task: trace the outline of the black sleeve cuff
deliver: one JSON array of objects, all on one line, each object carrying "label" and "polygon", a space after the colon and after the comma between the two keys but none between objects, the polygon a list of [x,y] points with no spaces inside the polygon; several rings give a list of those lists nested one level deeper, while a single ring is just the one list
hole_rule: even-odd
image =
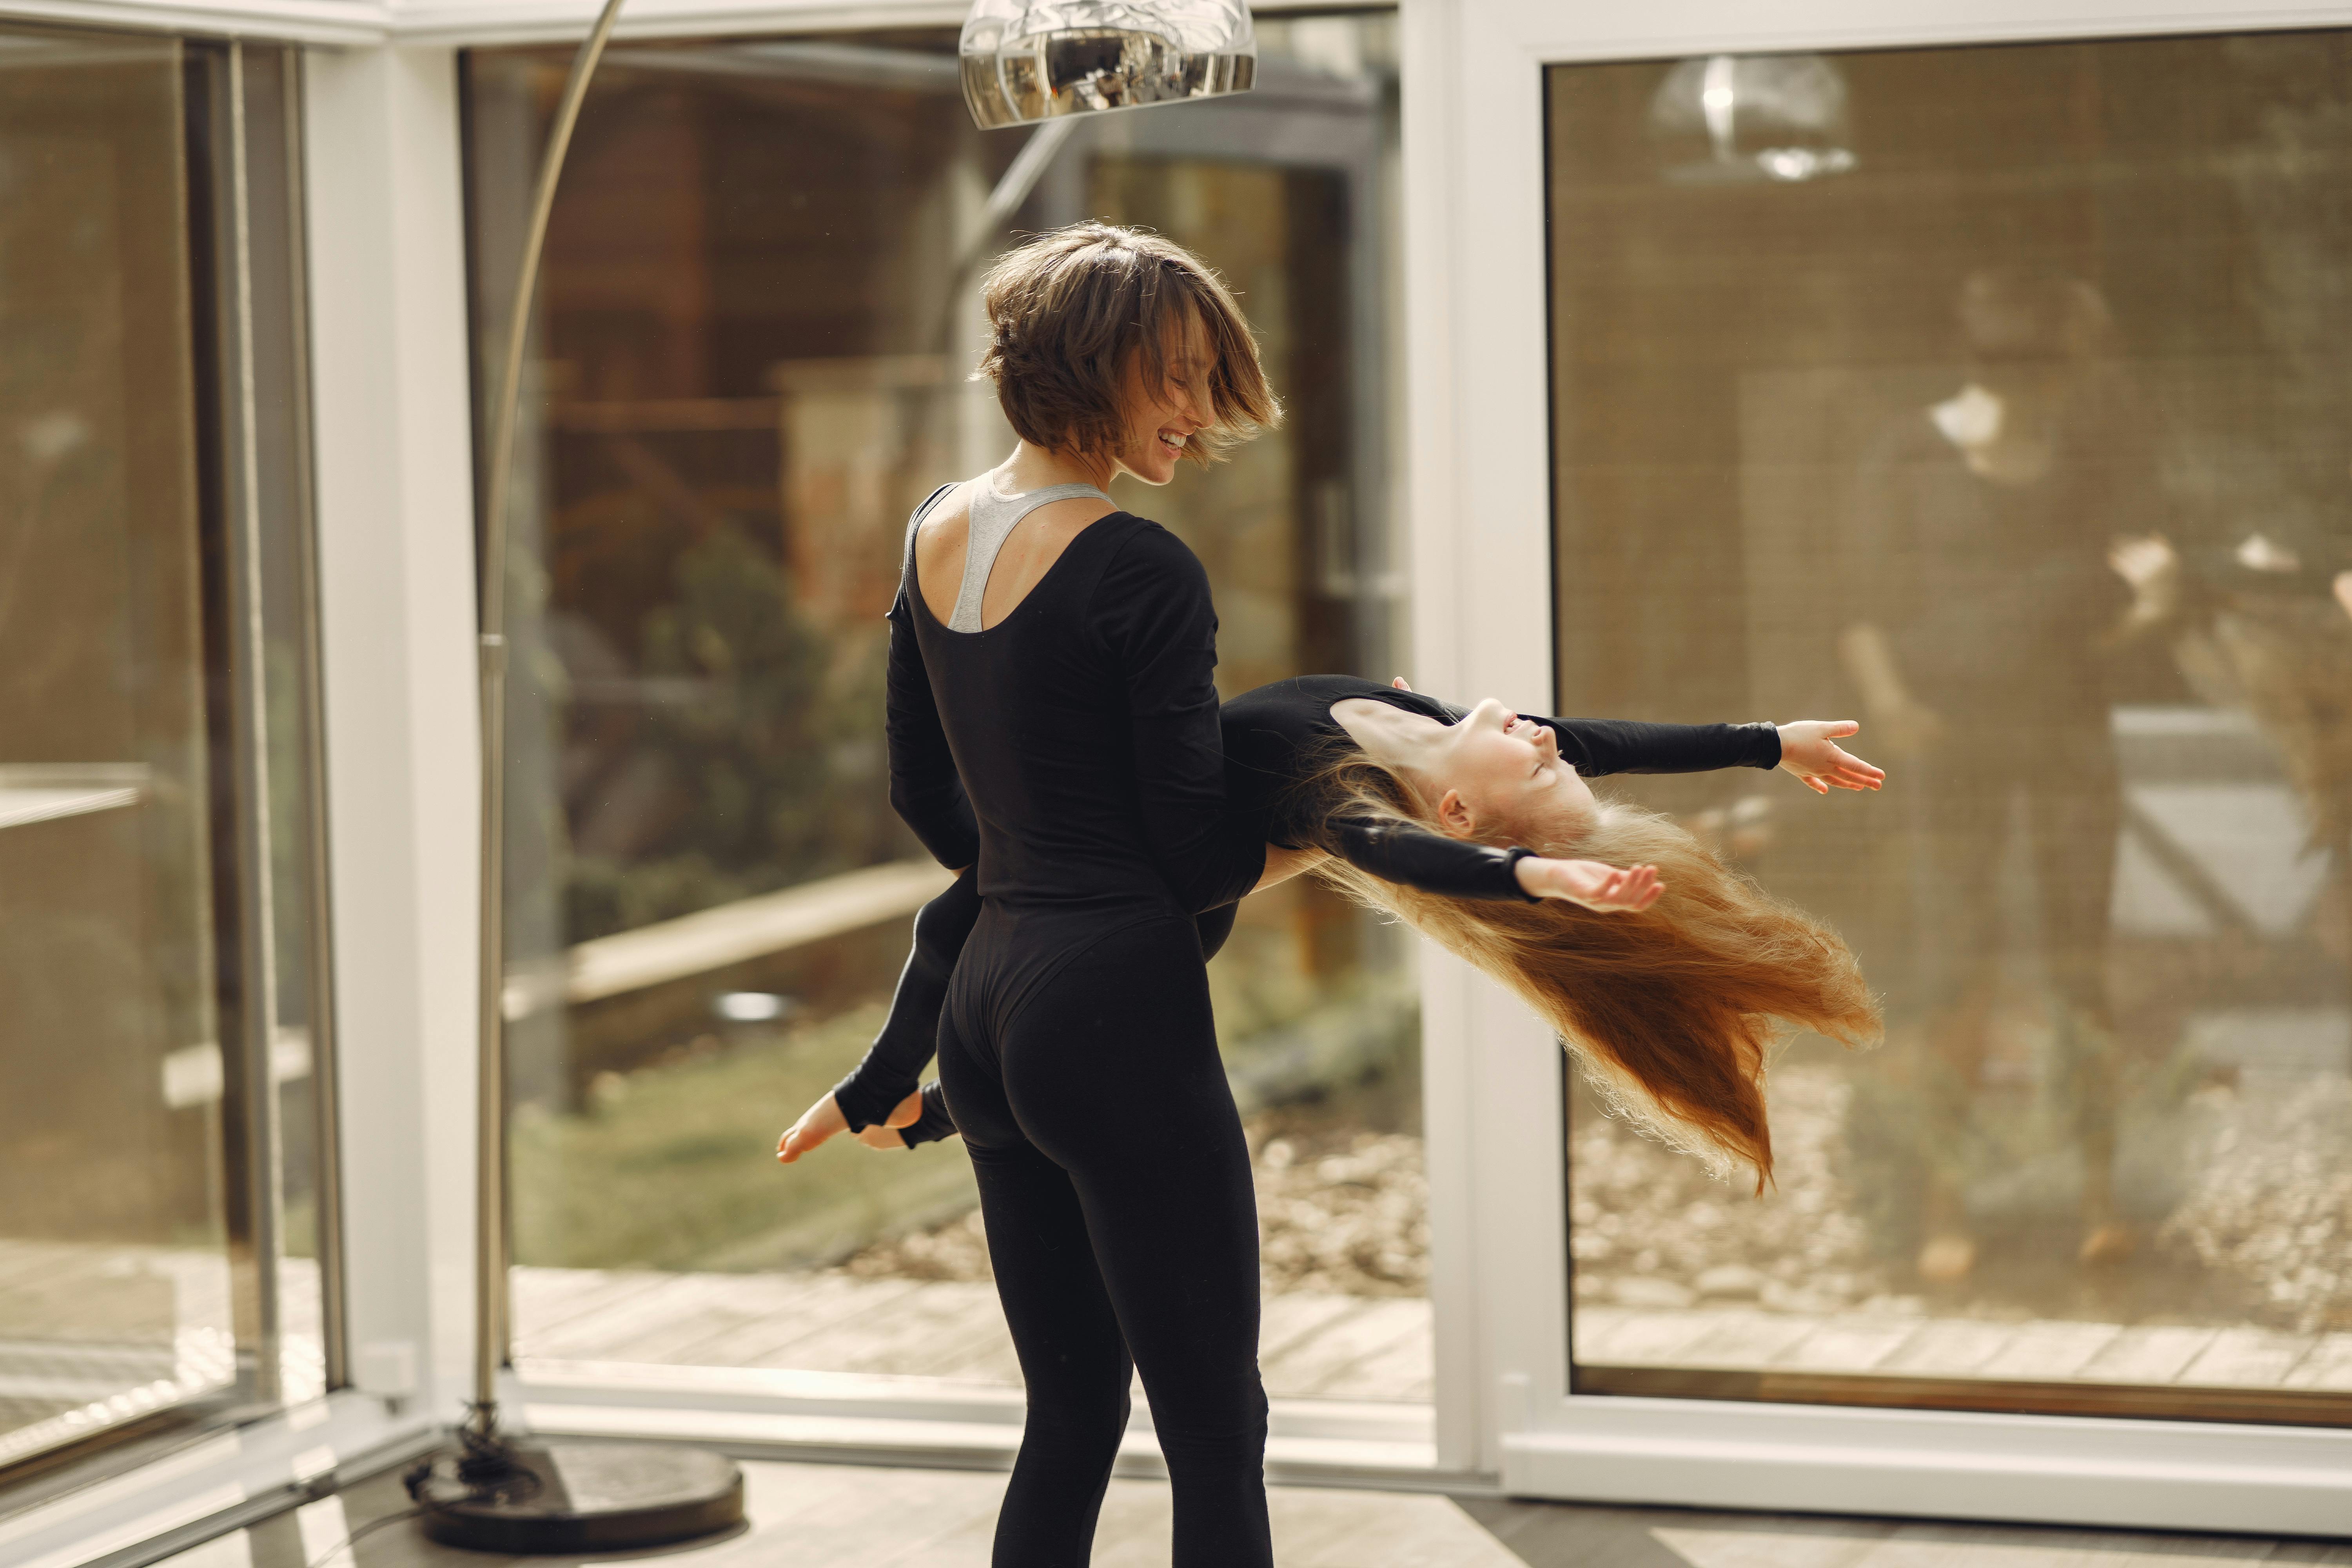
[{"label": "black sleeve cuff", "polygon": [[1511,883],[1518,897],[1530,903],[1539,903],[1545,901],[1540,896],[1529,893],[1519,883],[1516,874],[1517,866],[1522,859],[1538,857],[1538,852],[1528,847],[1514,846],[1507,851],[1507,866]]},{"label": "black sleeve cuff", "polygon": [[1766,720],[1735,727],[1754,738],[1748,742],[1749,754],[1744,758],[1742,764],[1769,771],[1779,766],[1782,759],[1782,748],[1778,725]]},{"label": "black sleeve cuff", "polygon": [[863,1064],[835,1085],[832,1093],[852,1133],[882,1122],[916,1086],[912,1083],[876,1083],[864,1081]]},{"label": "black sleeve cuff", "polygon": [[922,1143],[939,1142],[957,1134],[959,1131],[948,1109],[941,1086],[934,1080],[923,1086],[921,1091],[922,1113],[916,1121],[899,1130],[906,1147],[911,1148]]}]

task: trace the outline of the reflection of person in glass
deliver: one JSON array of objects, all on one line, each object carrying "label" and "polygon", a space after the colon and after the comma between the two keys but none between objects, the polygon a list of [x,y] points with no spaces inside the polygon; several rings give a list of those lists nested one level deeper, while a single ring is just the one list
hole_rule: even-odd
[{"label": "reflection of person in glass", "polygon": [[2240,524],[2233,540],[2187,552],[2184,629],[2174,644],[2183,670],[2201,695],[2220,706],[2243,707],[2255,719],[2301,802],[2307,825],[2306,852],[2326,855],[2329,868],[2312,922],[2314,935],[2336,963],[2352,962],[2352,526],[2340,490],[2321,516],[2256,517]]},{"label": "reflection of person in glass", "polygon": [[1911,1088],[1927,1168],[1918,1269],[1930,1281],[1963,1278],[1977,1258],[1964,1203],[1970,1113],[1990,1046],[2003,934],[1998,886],[2014,810],[2021,803],[2055,1043],[2052,1068],[2083,1163],[2081,1257],[2112,1262],[2132,1249],[2114,1194],[2116,1043],[2105,963],[2121,797],[2108,714],[2106,650],[2164,616],[2174,573],[2148,419],[2108,352],[2113,329],[2104,300],[2087,284],[2053,274],[1999,269],[1970,275],[1957,301],[1968,378],[1955,395],[1904,420],[1872,454],[1860,478],[1846,541],[1852,614],[1838,651],[1881,741],[1916,760],[1917,870],[1925,877],[1921,965],[1926,1053]]},{"label": "reflection of person in glass", "polygon": [[[1748,1166],[1762,1186],[1773,1165],[1762,1080],[1767,1047],[1784,1025],[1865,1044],[1877,1036],[1877,1008],[1849,951],[1832,931],[1768,896],[1667,817],[1592,795],[1588,777],[1778,766],[1818,791],[1876,789],[1884,775],[1835,743],[1853,725],[1826,722],[1695,726],[1525,716],[1491,699],[1468,709],[1347,676],[1313,675],[1276,682],[1235,698],[1223,708],[1229,812],[1270,844],[1265,885],[1307,869],[1351,898],[1403,920],[1508,984],[1566,1040],[1604,1097],[1640,1126],[1722,1169]],[[968,872],[917,915],[915,945],[877,1043],[856,1069],[800,1120],[779,1150],[789,1163],[844,1130],[882,1148],[953,1132],[935,1087],[910,1100],[932,1048],[947,981],[980,904]],[[1213,956],[1234,924],[1228,904],[1199,918],[1201,947]]]}]

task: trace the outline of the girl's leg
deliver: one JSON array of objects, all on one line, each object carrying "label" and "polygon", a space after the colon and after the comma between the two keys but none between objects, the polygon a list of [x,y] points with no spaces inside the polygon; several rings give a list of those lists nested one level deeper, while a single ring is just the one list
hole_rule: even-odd
[{"label": "girl's leg", "polygon": [[[1111,935],[1070,963],[1016,1018],[1003,1043],[1005,1101],[1032,1144],[1069,1177],[1123,1337],[1140,1372],[1174,1491],[1174,1568],[1263,1568],[1272,1563],[1263,1473],[1267,1410],[1256,1361],[1259,1313],[1256,1215],[1245,1142],[1218,1055],[1207,984],[1192,927],[1166,920]],[[951,1084],[960,1120],[965,1104]]]}]

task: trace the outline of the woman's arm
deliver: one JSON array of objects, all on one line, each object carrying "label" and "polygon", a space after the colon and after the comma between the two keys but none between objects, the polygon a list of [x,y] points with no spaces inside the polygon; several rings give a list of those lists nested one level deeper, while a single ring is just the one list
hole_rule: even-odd
[{"label": "woman's arm", "polygon": [[1227,815],[1219,703],[1214,686],[1216,618],[1205,572],[1187,546],[1156,525],[1137,530],[1108,563],[1096,588],[1094,621],[1101,638],[1124,675],[1129,716],[1130,744],[1147,846],[1182,909],[1196,913],[1235,901],[1258,883],[1266,848],[1258,831]]},{"label": "woman's arm", "polygon": [[916,632],[909,601],[915,531],[922,518],[950,487],[941,487],[916,510],[908,525],[900,588],[887,616],[891,626],[886,678],[886,721],[891,805],[940,865],[958,871],[976,864],[979,853],[976,819],[964,791],[936,706]]},{"label": "woman's arm", "polygon": [[887,679],[886,729],[892,806],[940,863],[951,868],[971,867],[979,858],[977,827],[943,730],[903,591],[892,610]]}]

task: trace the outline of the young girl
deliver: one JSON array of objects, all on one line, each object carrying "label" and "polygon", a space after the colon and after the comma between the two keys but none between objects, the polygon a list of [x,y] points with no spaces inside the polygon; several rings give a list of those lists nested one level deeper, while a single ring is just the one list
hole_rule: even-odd
[{"label": "young girl", "polygon": [[[1696,772],[1739,765],[1789,770],[1816,791],[1879,788],[1885,774],[1836,745],[1857,726],[1825,722],[1691,726],[1528,717],[1490,700],[1467,710],[1412,691],[1339,676],[1307,676],[1238,696],[1222,709],[1229,812],[1271,846],[1264,886],[1307,868],[1361,902],[1393,912],[1510,986],[1551,1024],[1619,1111],[1719,1168],[1738,1163],[1769,1179],[1772,1156],[1762,1091],[1766,1050],[1783,1020],[1858,1045],[1876,1036],[1879,1016],[1850,952],[1834,934],[1725,867],[1668,817],[1594,797],[1585,780],[1608,773]],[[917,915],[915,944],[887,1023],[866,1058],[784,1137],[779,1157],[788,1162],[843,1130],[878,1148],[919,1143],[955,1131],[936,1084],[912,1098],[935,1037],[941,995],[979,906],[969,872]],[[1202,951],[1213,955],[1233,925],[1228,905],[1200,918]]]}]

